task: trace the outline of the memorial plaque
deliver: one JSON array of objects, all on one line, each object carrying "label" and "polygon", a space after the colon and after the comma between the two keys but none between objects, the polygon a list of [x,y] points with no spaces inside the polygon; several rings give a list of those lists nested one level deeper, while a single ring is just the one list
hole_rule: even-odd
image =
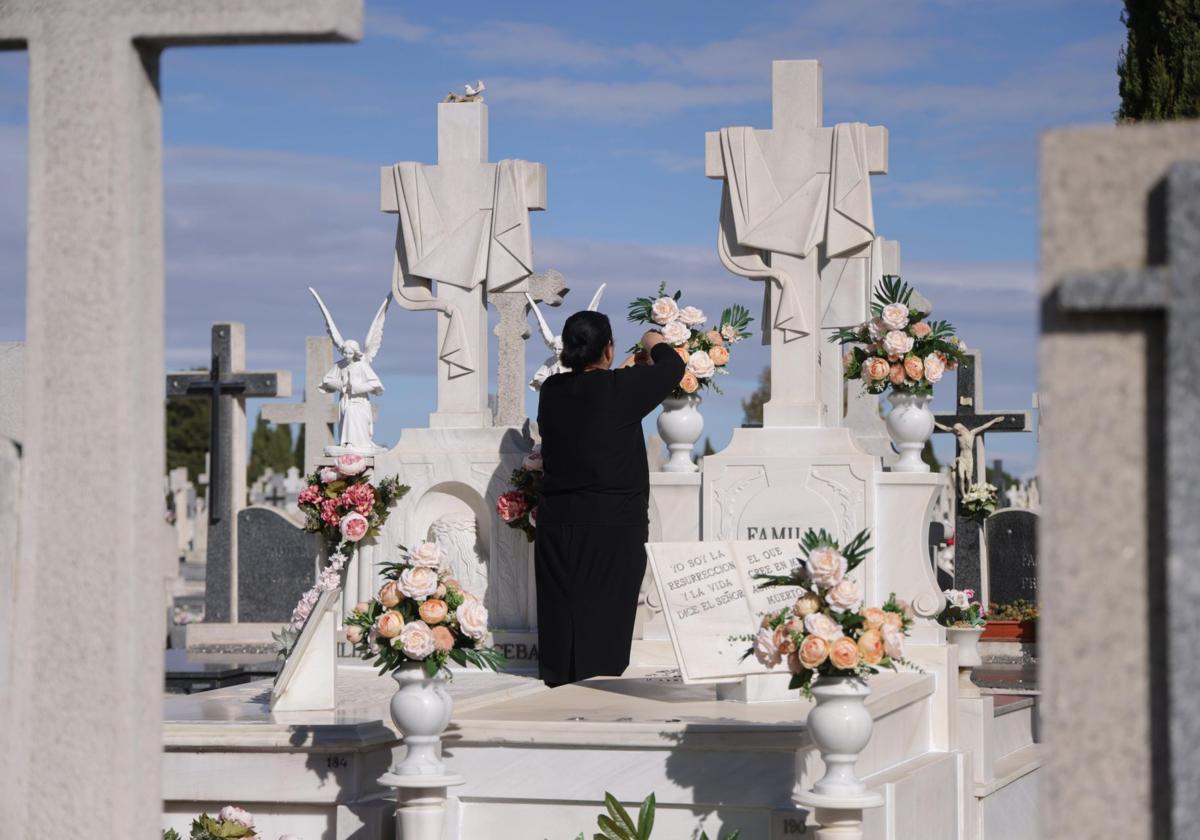
[{"label": "memorial plaque", "polygon": [[273,508],[251,507],[238,512],[238,612],[240,622],[288,622],[300,597],[314,584],[320,545],[317,535],[306,532]]},{"label": "memorial plaque", "polygon": [[724,680],[766,671],[754,658],[739,661],[748,643],[729,639],[733,636],[753,634],[758,630],[762,615],[791,604],[798,596],[798,588],[755,589],[754,574],[786,574],[800,563],[799,540],[757,540],[745,541],[647,543],[648,558],[661,599],[669,633],[683,679],[687,683]]},{"label": "memorial plaque", "polygon": [[986,520],[986,534],[990,584],[989,599],[992,603],[1003,605],[1019,600],[1037,602],[1037,531],[1038,515],[1028,510],[1008,509],[998,511]]}]

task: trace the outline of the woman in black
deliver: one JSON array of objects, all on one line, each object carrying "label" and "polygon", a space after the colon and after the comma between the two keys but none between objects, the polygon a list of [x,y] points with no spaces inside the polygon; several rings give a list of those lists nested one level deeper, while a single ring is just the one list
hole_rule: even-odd
[{"label": "woman in black", "polygon": [[620,675],[628,665],[639,590],[645,572],[649,490],[647,458],[641,422],[677,386],[684,373],[684,361],[656,330],[642,336],[643,354],[610,371],[614,357],[611,326],[605,314],[587,311],[573,314],[564,326],[562,363],[572,371],[550,377],[541,388],[538,418],[544,465],[543,495],[539,504],[535,546],[540,678],[551,687],[600,675]]}]

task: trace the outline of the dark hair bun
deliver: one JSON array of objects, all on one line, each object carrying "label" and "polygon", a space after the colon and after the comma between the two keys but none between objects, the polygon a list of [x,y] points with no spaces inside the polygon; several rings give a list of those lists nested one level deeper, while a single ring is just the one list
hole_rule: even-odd
[{"label": "dark hair bun", "polygon": [[612,329],[608,317],[602,313],[590,311],[582,311],[573,314],[566,321],[562,336],[563,348],[561,356],[562,364],[574,371],[580,371],[602,359],[606,347],[612,340]]}]

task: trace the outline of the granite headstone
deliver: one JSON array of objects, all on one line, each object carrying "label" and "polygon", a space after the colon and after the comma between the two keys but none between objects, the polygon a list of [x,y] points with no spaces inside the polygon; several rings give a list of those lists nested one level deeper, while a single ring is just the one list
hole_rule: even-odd
[{"label": "granite headstone", "polygon": [[272,508],[250,507],[239,512],[237,517],[239,561],[238,566],[238,607],[240,620],[246,622],[288,622],[298,600],[314,582],[320,545],[317,535],[305,532],[285,516]]},{"label": "granite headstone", "polygon": [[989,600],[996,604],[1009,604],[1019,600],[1037,602],[1037,535],[1038,515],[1028,510],[1010,508],[998,511],[988,518],[986,526],[986,537],[989,562]]}]

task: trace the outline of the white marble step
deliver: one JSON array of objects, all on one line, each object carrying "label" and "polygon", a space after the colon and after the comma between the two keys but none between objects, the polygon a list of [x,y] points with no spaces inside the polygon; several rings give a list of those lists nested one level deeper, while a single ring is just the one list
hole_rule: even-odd
[{"label": "white marble step", "polygon": [[1038,735],[1037,697],[1026,695],[985,695],[977,697],[961,697],[958,702],[958,748],[970,755],[974,785],[988,787],[1007,773],[1009,759],[1014,755],[1025,754],[1029,747],[1037,745]]}]

